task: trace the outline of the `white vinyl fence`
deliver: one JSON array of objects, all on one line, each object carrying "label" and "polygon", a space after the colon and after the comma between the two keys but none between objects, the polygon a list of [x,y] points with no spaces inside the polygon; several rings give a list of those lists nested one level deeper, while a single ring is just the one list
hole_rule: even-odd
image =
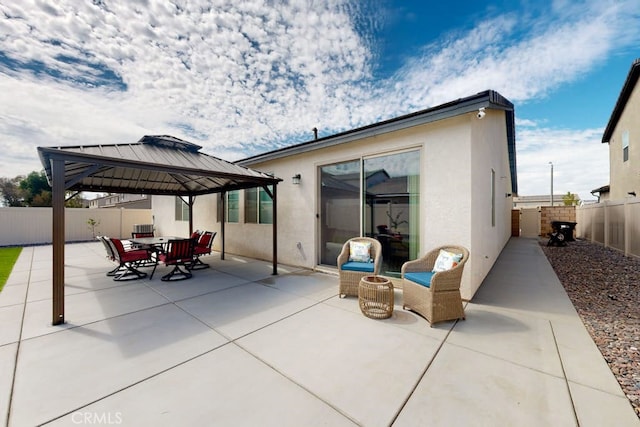
[{"label": "white vinyl fence", "polygon": [[[91,219],[99,223],[95,228],[95,234],[121,238],[130,238],[134,224],[151,224],[153,220],[152,210],[148,209],[103,209],[65,208],[65,230],[66,242],[87,241],[93,239],[92,230],[88,223]],[[31,207],[25,208],[4,207],[0,209],[0,246],[13,246],[43,244],[52,243],[52,208],[44,208]]]},{"label": "white vinyl fence", "polygon": [[626,198],[625,200],[609,201],[581,206],[576,209],[576,219],[577,223],[576,230],[577,237],[594,242],[600,243],[607,247],[618,249],[626,254],[640,257],[640,198]]}]

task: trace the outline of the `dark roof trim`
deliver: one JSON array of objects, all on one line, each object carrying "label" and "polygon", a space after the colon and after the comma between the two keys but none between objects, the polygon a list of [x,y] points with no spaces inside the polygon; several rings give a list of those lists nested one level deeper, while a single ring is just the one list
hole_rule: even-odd
[{"label": "dark roof trim", "polygon": [[379,135],[433,122],[476,111],[480,108],[500,109],[505,110],[508,148],[511,177],[512,193],[517,195],[517,180],[515,134],[515,120],[514,105],[499,93],[490,89],[471,96],[459,99],[434,107],[394,118],[351,130],[271,151],[234,162],[239,165],[246,166],[338,145],[368,137]]},{"label": "dark roof trim", "polygon": [[595,193],[606,193],[610,192],[610,185],[607,185],[600,187],[590,191],[592,195]]},{"label": "dark roof trim", "polygon": [[[48,176],[51,168],[48,159],[61,159],[67,162],[75,162],[89,164],[98,164],[102,166],[120,166],[146,170],[157,171],[182,175],[189,175],[211,177],[220,177],[243,180],[249,179],[267,185],[282,181],[282,179],[261,174],[263,176],[250,176],[225,172],[194,168],[189,168],[166,165],[122,158],[118,159],[98,156],[91,154],[75,153],[67,151],[61,151],[56,147],[38,147],[42,163],[48,165],[44,168]],[[199,155],[206,155],[200,152]]]},{"label": "dark roof trim", "polygon": [[626,80],[621,91],[608,123],[604,132],[601,143],[606,143],[610,142],[613,133],[635,86],[640,76],[640,57],[639,59],[634,60],[632,64]]},{"label": "dark roof trim", "polygon": [[244,166],[338,145],[367,137],[375,136],[432,122],[456,116],[477,110],[482,107],[509,110],[513,110],[513,104],[497,92],[488,90],[469,97],[463,98],[434,107],[347,131],[264,153],[236,161],[235,163]]}]

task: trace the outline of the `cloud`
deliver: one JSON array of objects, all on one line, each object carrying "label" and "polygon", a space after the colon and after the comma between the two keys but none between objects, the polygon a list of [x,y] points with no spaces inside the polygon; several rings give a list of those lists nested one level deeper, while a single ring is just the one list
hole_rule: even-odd
[{"label": "cloud", "polygon": [[564,2],[556,2],[552,10],[533,18],[528,13],[518,16],[511,13],[484,20],[465,33],[453,33],[426,47],[422,54],[413,58],[391,78],[381,90],[382,94],[396,93],[387,109],[391,112],[405,109],[412,110],[423,108],[427,105],[435,105],[489,89],[497,90],[513,102],[523,102],[544,97],[562,84],[569,83],[584,75],[616,49],[638,42],[640,38],[636,32],[627,29],[637,27],[640,6],[637,2],[608,0],[579,2],[570,7]]},{"label": "cloud", "polygon": [[519,191],[519,195],[538,195],[549,194],[551,190],[551,166],[549,162],[553,163],[553,182],[554,194],[577,193],[582,200],[595,200],[590,190],[609,184],[609,145],[601,142],[603,128],[586,129],[582,130],[568,129],[554,129],[534,126],[526,128],[521,128],[517,135],[517,162]]},{"label": "cloud", "polygon": [[[27,0],[0,0],[0,91],[8,102],[0,104],[1,150],[9,154],[0,160],[1,173],[12,176],[40,168],[35,149],[38,145],[70,145],[135,141],[145,134],[173,134],[204,146],[204,151],[231,160],[313,138],[311,129],[318,126],[321,136],[428,107],[491,88],[517,103],[544,97],[561,85],[579,78],[622,44],[635,44],[639,37],[626,29],[637,27],[637,1],[554,2],[550,11],[522,15],[498,14],[479,21],[470,31],[453,31],[427,45],[385,81],[375,79],[376,34],[386,19],[371,9],[380,5],[346,0],[274,2],[251,0],[232,2],[196,0],[184,5],[156,0],[94,2]],[[547,147],[535,136],[560,138],[581,131],[544,129],[532,126],[529,118],[518,118],[519,168],[524,173],[539,160],[544,167],[550,159],[532,157]],[[568,138],[575,144],[590,144],[591,129],[579,140]],[[520,179],[521,194],[528,184],[526,179]]]}]

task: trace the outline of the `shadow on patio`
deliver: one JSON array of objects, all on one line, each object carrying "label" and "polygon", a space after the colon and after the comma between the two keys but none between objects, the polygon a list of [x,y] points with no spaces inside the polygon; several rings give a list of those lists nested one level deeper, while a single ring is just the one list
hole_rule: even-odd
[{"label": "shadow on patio", "polygon": [[[402,310],[402,291],[396,290],[396,307],[390,320],[372,320],[361,315],[356,298],[338,299],[338,277],[280,265],[278,276],[272,276],[272,263],[231,256],[222,262],[217,253],[205,260],[212,268],[196,271],[192,279],[176,282],[160,282],[161,271],[151,280],[116,282],[104,275],[111,267],[99,242],[66,245],[66,325],[51,326],[51,246],[25,248],[0,298],[0,365],[10,367],[0,370],[0,410],[10,426],[43,424],[67,425],[110,418],[124,425],[381,425],[532,425],[636,425],[638,419],[574,311],[550,267],[533,271],[544,255],[531,250],[537,241],[511,240],[501,255],[510,262],[496,264],[474,301],[466,305],[467,321],[437,323],[432,329],[422,317]],[[544,293],[528,289],[526,304],[518,302],[516,288],[533,286],[540,281]],[[501,291],[515,299],[497,304],[491,298],[503,298]]]}]

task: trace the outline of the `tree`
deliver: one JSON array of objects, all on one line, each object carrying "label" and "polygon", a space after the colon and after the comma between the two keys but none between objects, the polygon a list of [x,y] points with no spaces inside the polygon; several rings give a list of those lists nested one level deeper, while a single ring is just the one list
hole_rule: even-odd
[{"label": "tree", "polygon": [[23,191],[24,202],[25,206],[51,206],[51,202],[52,198],[51,193],[52,190],[48,182],[44,170],[38,172],[32,171],[27,177],[20,181],[19,185],[21,190]]},{"label": "tree", "polygon": [[12,179],[4,177],[0,178],[0,190],[4,206],[13,207],[19,207],[24,206],[23,197],[23,191],[19,188],[19,183],[25,176],[19,176]]},{"label": "tree", "polygon": [[[0,197],[4,206],[13,207],[52,207],[52,190],[49,184],[44,170],[39,172],[33,171],[28,176],[20,175],[12,179],[4,177],[0,177]],[[65,192],[68,198],[65,202],[65,207],[82,208],[83,204],[82,194],[78,193],[72,197],[68,197],[73,193]]]},{"label": "tree", "polygon": [[578,199],[576,194],[572,194],[571,192],[567,192],[567,194],[563,196],[562,200],[565,206],[574,206],[578,204]]}]

